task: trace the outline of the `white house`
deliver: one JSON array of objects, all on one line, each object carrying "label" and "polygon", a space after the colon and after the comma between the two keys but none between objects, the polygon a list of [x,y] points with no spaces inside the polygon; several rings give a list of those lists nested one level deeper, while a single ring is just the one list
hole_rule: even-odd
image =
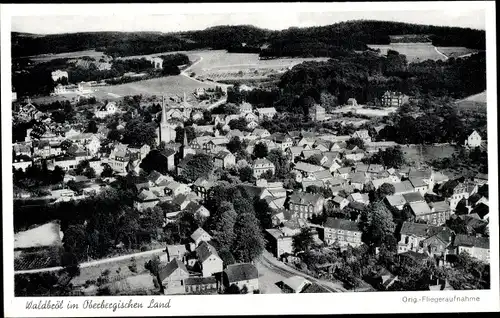
[{"label": "white house", "polygon": [[482,141],[481,137],[477,131],[475,129],[464,142],[465,146],[471,147],[472,148],[480,146]]},{"label": "white house", "polygon": [[115,114],[117,111],[117,107],[115,103],[114,102],[110,102],[105,105],[98,108],[95,114],[96,117],[101,119],[113,114]]}]

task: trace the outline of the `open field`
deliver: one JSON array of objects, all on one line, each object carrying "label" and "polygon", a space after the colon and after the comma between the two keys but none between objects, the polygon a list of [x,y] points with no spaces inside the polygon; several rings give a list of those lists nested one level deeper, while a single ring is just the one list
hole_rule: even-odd
[{"label": "open field", "polygon": [[181,95],[185,92],[188,93],[192,92],[197,88],[206,88],[215,87],[215,84],[204,83],[196,81],[185,76],[179,75],[173,76],[163,77],[140,81],[117,85],[96,87],[93,94],[96,98],[101,99],[117,98],[129,95],[150,95],[173,94]]},{"label": "open field", "polygon": [[447,58],[445,55],[437,51],[436,47],[429,43],[392,43],[388,45],[367,45],[373,49],[380,49],[381,54],[385,55],[389,49],[396,51],[402,54],[406,55],[408,62],[421,62],[429,59],[434,60],[446,60]]},{"label": "open field", "polygon": [[438,50],[450,58],[453,57],[455,58],[466,55],[479,52],[479,50],[466,48],[464,47],[437,47]]},{"label": "open field", "polygon": [[37,63],[47,62],[48,61],[56,59],[65,58],[73,58],[82,57],[86,56],[94,58],[97,60],[105,56],[103,52],[98,52],[94,50],[87,50],[85,51],[80,51],[63,53],[55,54],[46,54],[31,56],[23,57],[29,59]]},{"label": "open field", "polygon": [[455,146],[451,145],[445,145],[439,146],[427,145],[422,147],[421,156],[420,153],[420,146],[412,146],[408,147],[406,146],[402,146],[403,153],[407,161],[412,162],[412,161],[417,162],[425,163],[426,161],[430,161],[436,159],[440,159],[450,157],[457,151]]},{"label": "open field", "polygon": [[391,113],[395,112],[398,109],[395,107],[388,107],[383,109],[367,108],[361,105],[357,106],[347,106],[337,109],[334,110],[333,113],[347,113],[351,112],[354,114],[377,117],[382,117],[387,116]]},{"label": "open field", "polygon": [[61,244],[62,234],[60,230],[60,225],[55,222],[52,222],[24,231],[16,233],[14,239],[14,249],[21,249],[37,247],[52,246]]}]

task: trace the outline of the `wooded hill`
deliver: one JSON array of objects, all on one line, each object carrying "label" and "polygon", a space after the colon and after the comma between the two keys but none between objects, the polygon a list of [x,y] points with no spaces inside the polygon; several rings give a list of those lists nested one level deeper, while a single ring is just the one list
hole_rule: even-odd
[{"label": "wooded hill", "polygon": [[460,46],[481,50],[485,50],[485,31],[466,28],[433,26],[394,22],[358,20],[317,27],[299,28],[294,27],[280,31],[267,30],[248,25],[211,27],[204,30],[171,33],[151,32],[90,32],[48,35],[38,35],[12,32],[12,57],[18,57],[50,53],[58,53],[94,49],[113,56],[126,56],[205,48],[224,49],[234,52],[245,52],[260,53],[262,57],[297,56],[336,56],[340,52],[352,50],[367,50],[367,44],[389,44],[391,35],[427,35],[435,46]]}]

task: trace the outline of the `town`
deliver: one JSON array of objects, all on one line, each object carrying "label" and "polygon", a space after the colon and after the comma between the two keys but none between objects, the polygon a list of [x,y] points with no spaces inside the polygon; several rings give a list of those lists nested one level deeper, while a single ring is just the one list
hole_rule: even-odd
[{"label": "town", "polygon": [[[276,82],[239,79],[232,83],[209,81],[212,86],[157,94],[104,95],[102,87],[172,75],[200,85],[207,81],[191,72],[196,63],[188,56],[158,55],[140,60],[119,60],[110,56],[99,61],[77,58],[67,72],[63,63],[51,63],[49,88],[37,93],[25,83],[12,94],[13,118],[12,168],[14,189],[15,267],[15,296],[30,296],[317,293],[383,291],[489,289],[490,266],[486,92],[484,51],[442,61],[408,61],[404,55],[391,50],[385,55],[377,51],[340,55],[328,61],[305,61],[269,76]],[[86,67],[97,72],[113,72],[120,65],[122,75],[103,81],[72,79],[76,68]],[[466,75],[478,81],[465,91]],[[443,80],[429,76],[440,68]]]}]

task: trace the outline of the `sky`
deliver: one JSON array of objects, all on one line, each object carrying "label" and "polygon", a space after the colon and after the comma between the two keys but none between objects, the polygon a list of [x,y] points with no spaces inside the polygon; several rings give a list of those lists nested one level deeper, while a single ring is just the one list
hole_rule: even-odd
[{"label": "sky", "polygon": [[147,14],[141,10],[133,15],[125,11],[120,13],[95,10],[99,15],[86,15],[88,10],[80,15],[75,15],[74,11],[63,15],[23,16],[13,16],[11,21],[12,31],[42,34],[67,33],[94,31],[150,31],[171,32],[193,30],[199,30],[218,25],[238,25],[247,24],[274,30],[280,30],[292,27],[322,26],[344,21],[361,19],[395,21],[422,24],[465,27],[480,29],[485,29],[485,13],[484,9],[465,8],[458,6],[449,7],[445,9],[419,9],[415,7],[411,10],[396,10],[392,9],[381,11],[374,10],[366,11],[338,11],[334,12],[300,11],[286,10],[284,6],[277,10],[262,12],[244,12],[220,13],[197,13],[183,14],[179,13],[165,14],[165,10],[158,10],[159,14]]}]

